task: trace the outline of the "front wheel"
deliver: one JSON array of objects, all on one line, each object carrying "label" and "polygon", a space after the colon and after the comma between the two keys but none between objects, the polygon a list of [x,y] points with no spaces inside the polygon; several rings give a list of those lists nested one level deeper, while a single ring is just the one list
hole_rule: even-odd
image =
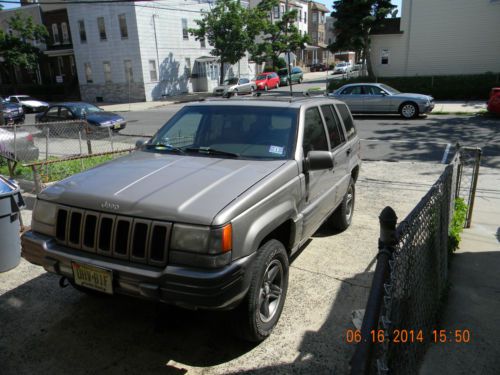
[{"label": "front wheel", "polygon": [[409,102],[402,104],[399,110],[400,115],[404,118],[406,119],[410,119],[415,118],[419,115],[419,110],[416,104]]},{"label": "front wheel", "polygon": [[258,249],[254,266],[252,278],[249,290],[246,297],[234,312],[234,318],[233,323],[235,331],[241,338],[247,341],[256,342],[262,341],[269,336],[279,320],[284,304],[287,292],[288,285],[289,265],[288,256],[282,243],[276,240],[272,239]]},{"label": "front wheel", "polygon": [[333,228],[337,230],[342,231],[346,230],[351,224],[354,210],[355,200],[355,184],[353,179],[351,177],[347,191],[342,201],[330,218],[330,222]]}]

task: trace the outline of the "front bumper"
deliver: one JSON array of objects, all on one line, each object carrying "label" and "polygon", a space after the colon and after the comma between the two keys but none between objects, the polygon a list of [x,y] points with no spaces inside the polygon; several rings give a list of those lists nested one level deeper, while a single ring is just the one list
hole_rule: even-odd
[{"label": "front bumper", "polygon": [[10,113],[4,113],[4,119],[5,123],[9,123],[12,122],[16,124],[19,123],[23,123],[25,120],[25,114],[23,113],[21,113],[14,115]]},{"label": "front bumper", "polygon": [[240,259],[233,261],[230,265],[216,269],[206,269],[172,265],[167,265],[163,270],[153,267],[105,257],[61,246],[53,238],[29,230],[21,237],[22,249],[22,256],[28,261],[34,264],[39,265],[49,272],[64,276],[70,279],[74,278],[71,266],[71,261],[111,270],[113,274],[113,292],[154,301],[158,301],[189,308],[216,309],[229,309],[237,305],[243,298],[248,290],[251,281],[252,267],[255,253]]},{"label": "front bumper", "polygon": [[424,114],[429,113],[433,110],[435,105],[434,102],[430,102],[430,104],[425,104],[418,106],[420,107],[419,110],[421,114]]}]

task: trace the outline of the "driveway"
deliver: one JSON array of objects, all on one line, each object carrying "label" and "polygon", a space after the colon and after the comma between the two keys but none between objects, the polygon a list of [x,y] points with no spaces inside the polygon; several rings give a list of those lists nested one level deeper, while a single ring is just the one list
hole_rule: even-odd
[{"label": "driveway", "polygon": [[[289,293],[280,321],[271,337],[259,345],[250,345],[233,338],[227,324],[227,313],[182,310],[122,297],[112,298],[96,298],[81,294],[70,287],[59,289],[57,277],[24,261],[14,270],[0,274],[0,361],[3,375],[42,373],[65,374],[110,373],[212,374],[243,373],[284,374],[292,373],[317,374],[346,373],[354,347],[344,341],[346,329],[352,328],[351,310],[364,308],[371,281],[379,231],[378,214],[387,205],[392,205],[401,221],[435,181],[444,166],[428,163],[402,162],[398,163],[364,162],[357,185],[357,200],[353,225],[343,233],[333,233],[321,227],[291,265]],[[25,220],[29,219],[30,212],[24,212]],[[385,172],[390,168],[391,177]]]}]

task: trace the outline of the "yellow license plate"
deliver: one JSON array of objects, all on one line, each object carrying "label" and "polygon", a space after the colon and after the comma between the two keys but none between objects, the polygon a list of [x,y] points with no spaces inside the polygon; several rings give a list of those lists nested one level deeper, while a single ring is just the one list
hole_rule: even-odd
[{"label": "yellow license plate", "polygon": [[116,124],[112,127],[115,129],[119,129],[121,126],[121,124]]},{"label": "yellow license plate", "polygon": [[112,281],[113,275],[111,270],[105,269],[84,264],[80,264],[72,261],[72,266],[75,283],[78,285],[99,291],[109,294],[113,293],[112,285]]}]

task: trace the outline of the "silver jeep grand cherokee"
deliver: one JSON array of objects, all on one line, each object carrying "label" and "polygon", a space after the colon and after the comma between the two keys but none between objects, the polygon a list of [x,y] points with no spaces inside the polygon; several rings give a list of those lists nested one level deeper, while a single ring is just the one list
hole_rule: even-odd
[{"label": "silver jeep grand cherokee", "polygon": [[141,145],[136,152],[64,180],[48,188],[38,195],[33,214],[32,230],[22,236],[22,253],[25,259],[67,279],[78,289],[86,292],[119,293],[169,303],[188,308],[217,309],[233,309],[234,327],[243,338],[254,341],[265,340],[276,324],[282,311],[287,291],[290,258],[324,222],[341,231],[350,225],[353,213],[356,181],[360,166],[360,144],[349,110],[344,103],[323,97],[289,99],[237,98],[186,105],[162,127],[152,139]]}]

